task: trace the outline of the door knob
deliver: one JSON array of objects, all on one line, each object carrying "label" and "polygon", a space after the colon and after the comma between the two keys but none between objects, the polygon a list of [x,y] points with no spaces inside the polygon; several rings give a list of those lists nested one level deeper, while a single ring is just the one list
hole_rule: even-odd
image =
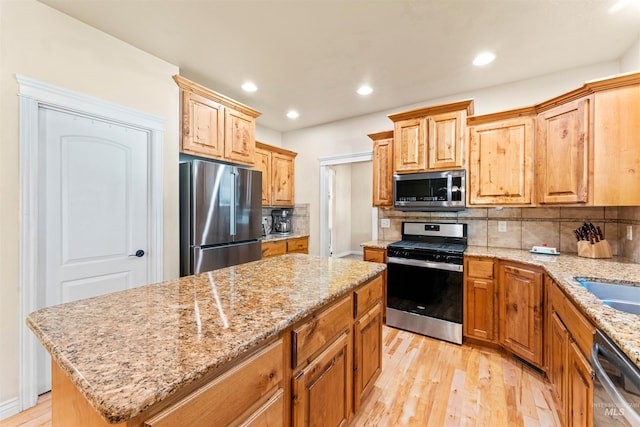
[{"label": "door knob", "polygon": [[144,256],[145,252],[142,250],[138,250],[133,254],[129,255],[129,257],[134,257],[132,256],[138,257],[140,257]]}]

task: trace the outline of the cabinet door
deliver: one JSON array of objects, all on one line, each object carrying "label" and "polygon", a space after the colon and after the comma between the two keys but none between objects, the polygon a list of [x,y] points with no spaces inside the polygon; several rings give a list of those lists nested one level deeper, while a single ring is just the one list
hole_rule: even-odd
[{"label": "cabinet door", "polygon": [[634,85],[595,93],[594,108],[594,205],[599,206],[640,206],[640,198],[640,122],[640,85]]},{"label": "cabinet door", "polygon": [[532,182],[533,166],[532,162],[533,134],[533,118],[521,118],[470,127],[469,170],[467,177],[469,185],[469,204],[474,205],[510,204],[527,205],[532,204]]},{"label": "cabinet door", "polygon": [[272,172],[273,176],[272,187],[272,202],[274,206],[294,206],[294,158],[277,152],[272,152]]},{"label": "cabinet door", "polygon": [[270,151],[255,147],[255,169],[262,171],[262,206],[271,206],[272,177],[271,154]]},{"label": "cabinet door", "polygon": [[586,203],[588,199],[588,185],[590,138],[589,104],[590,100],[587,98],[557,107],[540,114],[537,121],[538,126],[536,144],[536,168],[535,185],[539,203]]},{"label": "cabinet door", "polygon": [[299,253],[308,254],[308,237],[301,237],[299,238],[287,239],[287,253]]},{"label": "cabinet door", "polygon": [[568,351],[568,407],[569,412],[567,426],[591,426],[593,422],[593,384],[591,367],[589,363],[582,354],[578,346],[573,342],[571,342]]},{"label": "cabinet door", "polygon": [[352,405],[351,401],[352,393],[352,341],[348,331],[345,331],[324,351],[305,368],[294,376],[292,390],[293,399],[292,416],[292,426],[298,426],[321,425],[330,427],[347,425],[352,413]]},{"label": "cabinet door", "polygon": [[524,359],[539,367],[542,366],[542,283],[542,273],[517,266],[505,264],[501,266],[500,301],[500,340],[503,346]]},{"label": "cabinet door", "polygon": [[239,427],[274,427],[278,426],[283,427],[285,426],[285,406],[284,391],[280,388],[276,394],[257,410],[250,415],[246,420],[239,424]]},{"label": "cabinet door", "polygon": [[548,378],[551,384],[551,392],[555,399],[559,417],[563,425],[568,425],[566,421],[566,399],[567,391],[566,368],[568,365],[568,355],[569,333],[556,313],[553,311],[550,317],[549,336],[548,338],[549,360]]},{"label": "cabinet door", "polygon": [[428,117],[428,167],[430,170],[445,169],[455,169],[464,167],[463,151],[463,147],[465,124],[465,113],[462,111],[445,113]]},{"label": "cabinet door", "polygon": [[357,411],[360,407],[363,397],[367,395],[373,387],[382,370],[382,304],[379,300],[378,303],[358,320],[354,323],[354,338],[355,342],[354,347],[354,410]]},{"label": "cabinet door", "polygon": [[287,245],[285,240],[278,241],[263,241],[261,246],[262,250],[262,258],[266,258],[285,254],[287,250]]},{"label": "cabinet door", "polygon": [[380,207],[387,207],[393,205],[393,138],[378,140],[374,142],[373,149],[373,206]]},{"label": "cabinet door", "polygon": [[182,90],[183,103],[182,108],[182,124],[183,126],[181,144],[181,152],[212,158],[222,158],[224,154],[224,114],[225,108],[221,105],[211,100],[196,94]]},{"label": "cabinet door", "polygon": [[224,155],[226,160],[247,165],[254,165],[255,141],[255,119],[249,115],[227,108],[225,110],[225,134]]},{"label": "cabinet door", "polygon": [[394,172],[399,173],[420,172],[425,171],[427,167],[426,156],[426,122],[425,118],[412,119],[402,120],[394,123]]},{"label": "cabinet door", "polygon": [[477,338],[493,342],[497,341],[497,336],[495,332],[496,320],[496,303],[497,296],[494,282],[492,280],[474,279],[468,278],[465,284],[465,314],[464,322],[465,335],[469,337]]}]

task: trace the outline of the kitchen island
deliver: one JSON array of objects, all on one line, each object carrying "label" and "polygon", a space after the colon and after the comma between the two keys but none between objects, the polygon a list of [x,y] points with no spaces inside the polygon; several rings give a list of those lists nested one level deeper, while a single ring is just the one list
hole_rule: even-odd
[{"label": "kitchen island", "polygon": [[[240,417],[263,406],[277,396],[282,400],[275,416],[286,424],[294,424],[301,410],[288,411],[292,376],[302,377],[307,367],[345,336],[345,355],[351,358],[352,340],[357,344],[358,332],[352,333],[364,310],[380,305],[385,265],[296,254],[291,254],[250,263],[43,309],[29,315],[26,322],[51,355],[53,372],[52,417],[53,425],[92,424],[98,422],[125,425],[165,425],[163,420],[170,420],[175,408],[188,405],[195,400],[196,408],[187,412],[194,413],[213,402],[197,402],[203,391],[218,399],[231,417]],[[245,408],[234,409],[226,404],[235,400],[246,378],[242,366],[248,366],[256,372],[256,388],[265,391]],[[350,376],[344,389],[349,389],[345,410],[348,418],[352,410]],[[266,369],[262,366],[265,353],[275,367]],[[234,387],[220,390],[220,384]]]}]

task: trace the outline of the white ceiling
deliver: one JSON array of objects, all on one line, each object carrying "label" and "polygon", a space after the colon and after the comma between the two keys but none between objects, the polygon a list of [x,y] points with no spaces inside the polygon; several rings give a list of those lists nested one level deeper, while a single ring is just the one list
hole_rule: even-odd
[{"label": "white ceiling", "polygon": [[[258,124],[282,132],[408,105],[461,92],[525,79],[575,67],[619,59],[640,37],[640,0],[632,0],[624,9],[612,14],[607,10],[619,0],[294,0],[283,1],[262,0],[39,0],[50,6],[180,67],[182,75],[263,112]],[[498,57],[492,64],[478,69],[471,64],[473,57],[483,50],[493,50]],[[375,89],[371,95],[362,98],[354,92],[364,82]],[[246,80],[252,80],[259,88],[255,93],[244,93],[239,86]],[[299,110],[300,118],[291,121],[284,114],[290,109]]]}]

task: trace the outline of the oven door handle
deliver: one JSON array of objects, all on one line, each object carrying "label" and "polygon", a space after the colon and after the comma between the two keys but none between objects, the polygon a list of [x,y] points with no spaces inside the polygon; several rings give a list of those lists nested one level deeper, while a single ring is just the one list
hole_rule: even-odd
[{"label": "oven door handle", "polygon": [[609,377],[606,373],[599,360],[597,355],[602,354],[611,363],[627,375],[636,375],[628,371],[627,367],[615,360],[617,356],[601,346],[596,342],[591,349],[591,362],[592,366],[595,371],[595,376],[600,382],[607,394],[612,399],[612,403],[622,411],[621,415],[632,425],[640,426],[640,416],[630,404],[617,389]]},{"label": "oven door handle", "polygon": [[404,258],[394,257],[389,257],[387,261],[388,264],[397,264],[420,267],[457,272],[463,272],[463,266],[461,265],[445,263],[430,262],[421,260],[416,260]]}]

